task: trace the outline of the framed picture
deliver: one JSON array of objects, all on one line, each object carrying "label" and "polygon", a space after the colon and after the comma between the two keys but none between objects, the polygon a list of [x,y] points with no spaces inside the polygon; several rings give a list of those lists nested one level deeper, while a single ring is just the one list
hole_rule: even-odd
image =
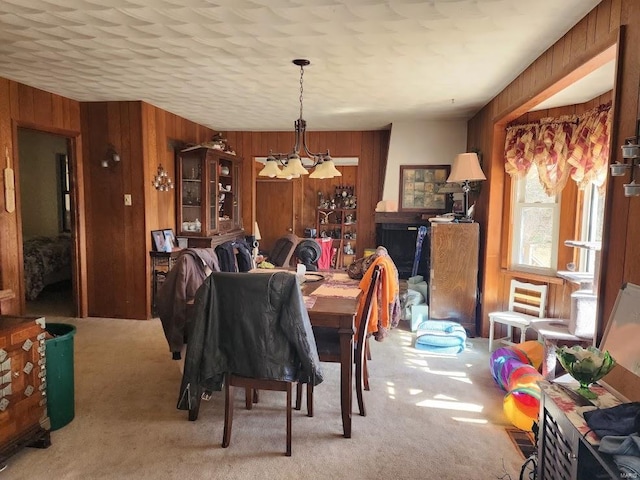
[{"label": "framed picture", "polygon": [[165,233],[161,230],[153,230],[151,232],[152,240],[152,244],[154,251],[159,252],[165,251]]},{"label": "framed picture", "polygon": [[450,171],[450,165],[400,165],[400,172],[399,201],[399,211],[416,211],[436,213],[444,213],[450,209],[450,202],[449,195],[445,193],[438,193],[439,188],[445,183]]},{"label": "framed picture", "polygon": [[165,229],[163,231],[165,242],[170,244],[172,248],[173,248],[178,246],[176,238],[174,233],[172,229]]}]

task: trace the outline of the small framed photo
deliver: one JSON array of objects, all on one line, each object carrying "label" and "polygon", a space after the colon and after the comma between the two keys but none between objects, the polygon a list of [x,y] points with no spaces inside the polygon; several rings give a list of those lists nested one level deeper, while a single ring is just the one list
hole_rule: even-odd
[{"label": "small framed photo", "polygon": [[153,230],[151,232],[152,240],[152,244],[153,250],[157,252],[161,252],[165,251],[165,233],[161,230]]},{"label": "small framed photo", "polygon": [[163,231],[165,242],[165,244],[170,244],[172,249],[178,247],[178,244],[173,230],[171,229],[165,229]]}]

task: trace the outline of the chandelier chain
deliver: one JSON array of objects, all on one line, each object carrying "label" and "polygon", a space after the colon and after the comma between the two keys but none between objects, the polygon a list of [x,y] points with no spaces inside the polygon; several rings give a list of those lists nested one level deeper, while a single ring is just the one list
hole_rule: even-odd
[{"label": "chandelier chain", "polygon": [[303,66],[300,66],[301,73],[300,76],[300,94],[299,98],[300,104],[300,114],[299,118],[302,119],[303,117],[303,80],[304,70]]}]

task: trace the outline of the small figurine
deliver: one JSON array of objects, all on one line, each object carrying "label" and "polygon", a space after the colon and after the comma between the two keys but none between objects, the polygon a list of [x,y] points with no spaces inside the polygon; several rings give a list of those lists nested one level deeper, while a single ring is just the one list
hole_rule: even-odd
[{"label": "small figurine", "polygon": [[319,212],[322,216],[322,217],[320,221],[320,224],[328,224],[329,222],[329,216],[334,212],[325,212],[321,211]]},{"label": "small figurine", "polygon": [[354,254],[354,252],[350,242],[347,242],[345,246],[344,247],[344,253],[350,255]]}]

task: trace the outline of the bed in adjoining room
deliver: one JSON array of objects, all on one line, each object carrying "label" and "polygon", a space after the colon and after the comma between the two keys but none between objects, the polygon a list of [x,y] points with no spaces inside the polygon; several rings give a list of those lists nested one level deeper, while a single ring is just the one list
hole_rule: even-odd
[{"label": "bed in adjoining room", "polygon": [[25,289],[25,296],[28,301],[35,300],[45,287],[52,284],[71,279],[71,238],[67,235],[60,235],[52,237],[40,236],[33,237],[24,241],[23,247]]}]

